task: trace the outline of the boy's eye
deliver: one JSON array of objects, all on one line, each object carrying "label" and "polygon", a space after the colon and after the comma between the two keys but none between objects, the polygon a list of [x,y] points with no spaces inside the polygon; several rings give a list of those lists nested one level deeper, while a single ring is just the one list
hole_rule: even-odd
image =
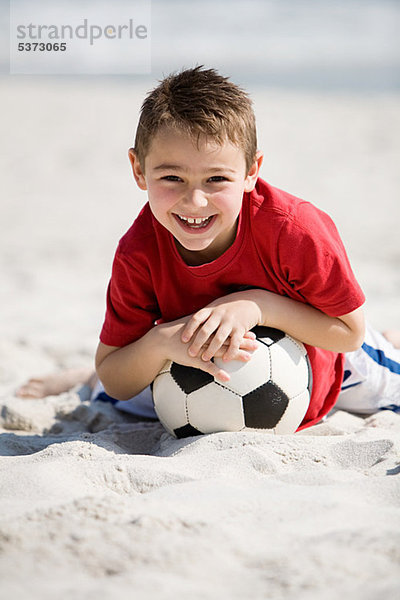
[{"label": "boy's eye", "polygon": [[181,181],[181,180],[178,176],[172,175],[166,175],[168,176],[163,176],[161,179],[168,181],[172,181],[176,182],[177,181]]},{"label": "boy's eye", "polygon": [[212,176],[214,177],[210,177],[208,181],[213,182],[218,182],[227,181],[227,178],[223,176]]},{"label": "boy's eye", "polygon": [[[181,182],[182,180],[179,176],[173,175],[167,175],[161,177],[162,180],[174,182]],[[208,182],[215,183],[223,182],[229,180],[224,176],[213,176],[208,179]]]}]

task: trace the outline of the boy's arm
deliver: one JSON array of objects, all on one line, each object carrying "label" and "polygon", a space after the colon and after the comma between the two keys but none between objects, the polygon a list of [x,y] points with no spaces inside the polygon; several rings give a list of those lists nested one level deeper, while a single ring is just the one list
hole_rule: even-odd
[{"label": "boy's arm", "polygon": [[[210,360],[221,342],[230,337],[229,348],[223,358],[230,361],[239,338],[243,336],[243,331],[247,331],[256,325],[270,326],[282,330],[306,344],[337,352],[347,352],[359,348],[363,342],[365,329],[363,313],[361,308],[339,317],[331,317],[310,305],[261,289],[252,289],[228,295],[213,302],[193,315],[182,334],[182,341],[191,343],[188,349],[189,354],[196,356],[200,353],[204,360]],[[206,350],[201,353],[201,348],[212,333],[213,339]]]},{"label": "boy's arm", "polygon": [[[153,381],[167,360],[172,360],[182,365],[195,367],[207,372],[223,382],[229,380],[229,376],[223,369],[219,368],[211,361],[205,361],[198,357],[192,357],[188,355],[187,346],[181,339],[182,332],[191,316],[171,322],[155,326],[137,340],[123,347],[118,347],[106,345],[100,342],[97,349],[95,362],[97,373],[106,391],[110,396],[120,400],[126,400],[136,395]],[[250,352],[255,349],[254,334],[245,334],[235,353],[235,359],[245,361],[251,358]],[[227,349],[227,345],[222,347],[212,355],[223,356]]]},{"label": "boy's arm", "polygon": [[311,306],[286,297],[259,290],[254,290],[262,313],[262,321],[268,323],[275,323],[272,326],[285,331],[290,335],[309,345],[315,346],[335,352],[348,352],[358,349],[364,341],[365,325],[363,311],[361,307],[347,314],[336,317],[332,317]]},{"label": "boy's arm", "polygon": [[[149,383],[153,374],[160,370],[164,363],[154,350],[150,354],[151,342],[151,337],[150,332],[139,340],[123,347],[110,346],[99,342],[95,359],[95,366],[97,374],[104,387],[107,394],[119,400],[126,400],[143,390]],[[138,360],[141,355],[142,360]]]}]

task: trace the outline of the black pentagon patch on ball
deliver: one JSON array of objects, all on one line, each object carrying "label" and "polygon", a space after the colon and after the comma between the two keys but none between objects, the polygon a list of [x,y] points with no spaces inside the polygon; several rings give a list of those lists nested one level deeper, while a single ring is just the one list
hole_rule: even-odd
[{"label": "black pentagon patch on ball", "polygon": [[281,330],[269,327],[261,326],[255,326],[252,330],[255,334],[258,340],[268,346],[271,346],[272,344],[277,342],[284,338],[286,334]]},{"label": "black pentagon patch on ball", "polygon": [[213,376],[199,369],[194,368],[181,365],[176,363],[172,363],[170,371],[172,377],[177,384],[184,393],[189,394],[197,390],[214,381]]},{"label": "black pentagon patch on ball", "polygon": [[177,438],[180,439],[193,436],[202,435],[202,433],[191,425],[187,423],[187,425],[174,429],[174,432]]},{"label": "black pentagon patch on ball", "polygon": [[273,429],[278,424],[286,410],[289,403],[289,399],[283,391],[272,382],[267,382],[258,388],[243,396],[242,400],[243,404],[244,418],[246,427],[260,429]]}]

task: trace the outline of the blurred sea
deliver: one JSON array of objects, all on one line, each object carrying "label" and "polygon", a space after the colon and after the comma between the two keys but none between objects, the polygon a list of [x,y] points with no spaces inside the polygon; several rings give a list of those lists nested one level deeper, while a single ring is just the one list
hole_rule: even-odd
[{"label": "blurred sea", "polygon": [[[199,64],[215,67],[243,85],[325,90],[378,91],[392,91],[400,89],[400,0],[198,0],[151,0],[151,13],[152,66],[150,75],[126,76],[139,81],[158,78],[174,70]],[[1,14],[1,51],[0,71],[3,75],[8,73],[8,1],[0,0]],[[95,4],[98,11],[107,10],[107,2],[92,0],[81,0],[78,5],[83,19],[86,6]],[[113,5],[117,4],[129,12],[130,0],[114,0]],[[71,10],[71,0],[58,0],[60,11],[63,5]],[[32,0],[17,0],[21,3],[32,6]],[[129,61],[129,57],[121,56],[121,61]]]}]

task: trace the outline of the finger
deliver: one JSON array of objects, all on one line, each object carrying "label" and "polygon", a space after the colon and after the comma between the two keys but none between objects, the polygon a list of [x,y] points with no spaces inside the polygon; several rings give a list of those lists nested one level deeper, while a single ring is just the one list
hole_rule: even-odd
[{"label": "finger", "polygon": [[252,339],[256,339],[256,334],[252,331],[247,331],[244,335],[243,337],[245,338]]},{"label": "finger", "polygon": [[[239,348],[243,350],[248,350],[246,351],[252,352],[257,349],[258,345],[258,342],[254,339],[243,338],[240,344]],[[227,350],[229,346],[229,344],[228,343],[227,346]]]},{"label": "finger", "polygon": [[[242,342],[240,343],[239,350],[247,351],[247,353],[251,353],[255,351],[258,347],[258,343],[256,340],[243,338]],[[213,356],[222,357],[228,349],[230,344],[230,338],[228,337],[216,352],[214,352]],[[209,343],[207,342],[203,345],[200,351],[201,356],[208,348],[212,340],[210,337]]]},{"label": "finger", "polygon": [[191,340],[192,337],[198,328],[207,320],[211,313],[210,309],[204,308],[197,312],[192,315],[182,332],[181,339],[184,344]]},{"label": "finger", "polygon": [[[229,348],[231,339],[230,341],[229,335],[216,351],[212,345],[213,341],[212,337],[203,345],[198,354],[204,359],[210,360],[213,357],[217,357],[222,358]],[[243,360],[245,361],[250,359],[252,354],[258,347],[258,342],[253,337],[249,338],[242,338],[237,355],[238,356],[228,355],[228,360]]]},{"label": "finger", "polygon": [[239,351],[239,348],[243,339],[243,336],[241,332],[235,331],[231,336],[229,345],[228,349],[224,355],[222,360],[227,361],[234,360],[237,355]]},{"label": "finger", "polygon": [[[196,333],[193,339],[190,347],[188,351],[190,356],[194,357],[199,355],[202,347],[206,344],[209,346],[214,340],[215,333],[220,326],[220,318],[215,315],[211,315],[210,318],[205,321]],[[229,334],[228,332],[221,341],[221,336],[219,336],[219,343],[218,347],[225,341]],[[213,357],[211,355],[209,358]]]},{"label": "finger", "polygon": [[226,382],[230,380],[230,376],[224,369],[220,368],[214,363],[211,361],[204,361],[199,359],[197,367],[204,371],[208,373],[217,379],[223,382]]},{"label": "finger", "polygon": [[[239,349],[237,353],[231,360],[244,362],[248,362],[251,358],[253,353]],[[220,358],[224,360],[224,362],[228,362],[224,359],[224,357],[226,353],[227,349],[224,345],[214,354],[214,358]]]},{"label": "finger", "polygon": [[229,347],[229,343],[228,339],[231,333],[231,325],[225,324],[219,327],[212,338],[207,348],[201,355],[202,359],[206,361],[211,359],[221,347],[228,343],[228,349]]}]

